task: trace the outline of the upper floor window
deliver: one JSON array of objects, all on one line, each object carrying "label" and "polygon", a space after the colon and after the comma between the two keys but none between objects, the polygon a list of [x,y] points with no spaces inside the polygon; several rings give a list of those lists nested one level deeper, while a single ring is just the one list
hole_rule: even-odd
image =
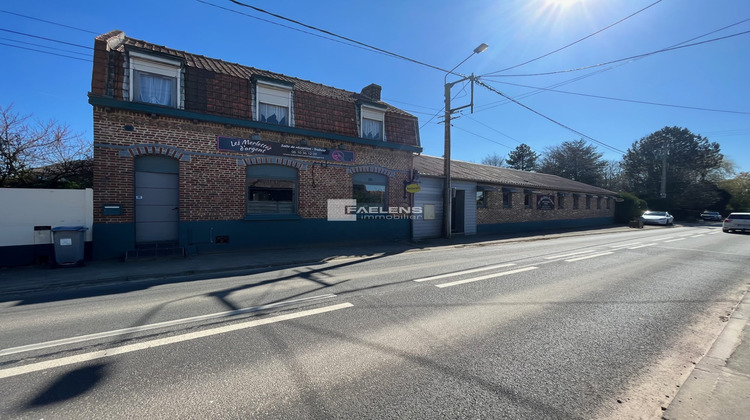
[{"label": "upper floor window", "polygon": [[365,105],[361,105],[361,117],[360,128],[361,132],[360,135],[363,138],[378,140],[385,140],[384,128],[385,112],[383,109]]},{"label": "upper floor window", "polygon": [[179,61],[132,51],[129,53],[130,63],[130,86],[129,96],[132,101],[178,108],[182,108],[181,93],[181,65]]},{"label": "upper floor window", "polygon": [[292,126],[292,87],[274,83],[258,80],[256,86],[256,119],[259,121],[277,125]]}]

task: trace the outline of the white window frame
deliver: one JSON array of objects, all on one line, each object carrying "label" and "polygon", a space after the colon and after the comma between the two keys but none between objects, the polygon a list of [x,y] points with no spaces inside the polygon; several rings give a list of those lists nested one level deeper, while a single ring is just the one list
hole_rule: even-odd
[{"label": "white window frame", "polygon": [[136,95],[135,88],[135,76],[136,72],[141,72],[154,74],[175,79],[175,84],[174,103],[171,107],[182,109],[184,108],[184,104],[182,96],[182,82],[181,77],[182,67],[179,61],[133,51],[128,52],[130,65],[129,72],[129,100],[132,102],[140,102],[135,99]]},{"label": "white window frame", "polygon": [[365,119],[373,120],[381,123],[381,139],[376,140],[386,141],[385,128],[385,110],[375,107],[362,104],[360,107],[360,125],[359,123],[360,134],[359,132],[361,138],[365,138],[363,134],[364,120]]},{"label": "white window frame", "polygon": [[254,104],[254,119],[261,122],[260,113],[260,103],[287,108],[287,122],[284,126],[294,126],[293,110],[292,103],[292,87],[263,80],[256,80],[256,92]]}]

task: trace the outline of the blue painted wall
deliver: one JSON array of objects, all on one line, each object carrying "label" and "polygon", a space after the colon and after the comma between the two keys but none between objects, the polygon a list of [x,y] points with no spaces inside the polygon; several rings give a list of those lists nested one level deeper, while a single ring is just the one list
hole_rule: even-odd
[{"label": "blue painted wall", "polygon": [[603,218],[575,219],[539,221],[509,223],[487,224],[477,225],[477,234],[492,234],[515,233],[532,232],[585,227],[604,226],[614,224],[614,217],[607,217]]},{"label": "blue painted wall", "polygon": [[[410,239],[410,220],[358,220],[354,222],[330,222],[325,219],[298,219],[296,220],[251,220],[180,222],[180,245],[185,247],[189,253],[206,253],[258,248],[279,248],[293,246],[327,244],[346,244],[389,241]],[[122,258],[128,250],[134,249],[135,241],[134,226],[131,222],[120,224],[93,224],[94,259]],[[216,236],[228,237],[229,243],[216,243]]]}]

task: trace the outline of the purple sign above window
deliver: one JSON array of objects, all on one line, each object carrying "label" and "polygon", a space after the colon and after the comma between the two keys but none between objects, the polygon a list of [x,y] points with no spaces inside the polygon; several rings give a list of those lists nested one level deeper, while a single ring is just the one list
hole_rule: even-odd
[{"label": "purple sign above window", "polygon": [[324,148],[318,147],[270,142],[258,140],[217,136],[217,149],[222,150],[254,154],[259,155],[268,155],[301,158],[320,160],[344,162],[355,162],[355,153],[352,151]]}]

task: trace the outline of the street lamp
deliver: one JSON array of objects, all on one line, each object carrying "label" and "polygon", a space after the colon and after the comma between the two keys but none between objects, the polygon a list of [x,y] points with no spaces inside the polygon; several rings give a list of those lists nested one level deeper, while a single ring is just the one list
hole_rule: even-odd
[{"label": "street lamp", "polygon": [[451,159],[451,114],[457,110],[472,106],[473,110],[473,84],[472,87],[472,104],[452,109],[451,108],[451,88],[456,84],[468,80],[474,80],[474,76],[464,77],[454,82],[448,83],[447,78],[456,69],[474,55],[482,52],[489,48],[487,44],[483,43],[474,49],[472,53],[447,73],[444,80],[445,104],[445,108],[444,155],[444,174],[445,178],[444,187],[444,209],[443,213],[444,219],[444,230],[446,238],[451,238],[452,222],[452,198],[451,175],[451,167],[450,163]]}]

